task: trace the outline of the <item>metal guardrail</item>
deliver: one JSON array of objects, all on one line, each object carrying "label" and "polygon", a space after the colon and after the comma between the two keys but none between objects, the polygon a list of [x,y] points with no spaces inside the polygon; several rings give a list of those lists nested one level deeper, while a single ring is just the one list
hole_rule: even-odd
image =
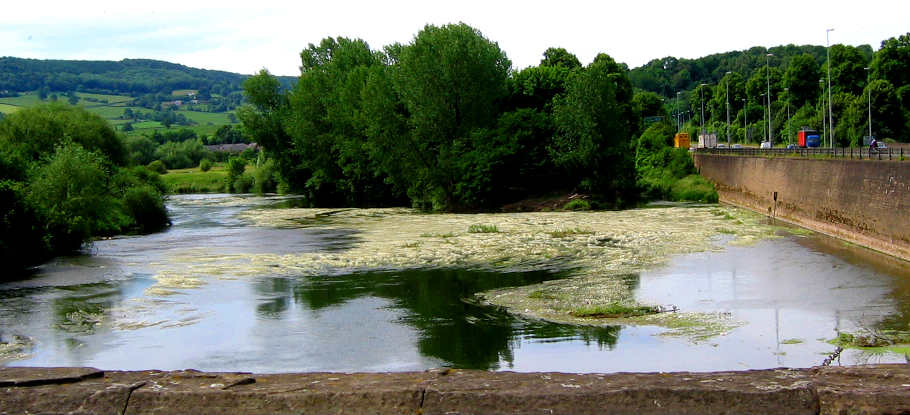
[{"label": "metal guardrail", "polygon": [[766,149],[745,147],[743,148],[695,148],[695,152],[706,154],[733,155],[767,157],[775,157],[822,158],[835,158],[865,160],[881,160],[904,161],[910,156],[910,151],[906,155],[903,148],[895,149],[890,148],[871,150],[867,147],[827,148],[774,148]]}]

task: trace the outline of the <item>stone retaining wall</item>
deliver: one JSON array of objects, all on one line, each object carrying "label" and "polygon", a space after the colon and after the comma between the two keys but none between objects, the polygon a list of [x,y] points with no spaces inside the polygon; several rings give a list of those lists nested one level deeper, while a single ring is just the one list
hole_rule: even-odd
[{"label": "stone retaining wall", "polygon": [[282,374],[210,373],[195,371],[101,371],[89,368],[0,368],[0,414],[260,414],[665,414],[910,414],[910,365],[876,365],[871,366],[702,373],[634,373],[606,374],[524,373],[447,370],[403,373],[316,373]]},{"label": "stone retaining wall", "polygon": [[770,216],[886,253],[910,261],[910,162],[855,160],[836,160],[750,157],[701,154],[695,153],[694,158],[696,166],[702,175],[716,184],[720,201],[751,209]]}]

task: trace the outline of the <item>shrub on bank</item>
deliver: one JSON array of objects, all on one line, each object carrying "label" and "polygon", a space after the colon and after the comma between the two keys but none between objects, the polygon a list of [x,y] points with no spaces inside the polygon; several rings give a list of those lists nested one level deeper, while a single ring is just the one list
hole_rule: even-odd
[{"label": "shrub on bank", "polygon": [[699,175],[693,174],[686,177],[675,182],[672,187],[670,193],[672,200],[683,201],[693,201],[709,203],[717,203],[718,199],[718,195],[713,184]]},{"label": "shrub on bank", "polygon": [[166,174],[167,172],[167,168],[165,164],[160,160],[155,160],[148,164],[147,168],[150,170],[159,174]]}]

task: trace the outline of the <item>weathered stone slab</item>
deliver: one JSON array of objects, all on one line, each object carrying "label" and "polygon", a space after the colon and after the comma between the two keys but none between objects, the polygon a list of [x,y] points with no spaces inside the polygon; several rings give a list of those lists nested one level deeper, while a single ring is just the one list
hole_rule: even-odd
[{"label": "weathered stone slab", "polygon": [[812,375],[815,381],[821,407],[821,414],[881,415],[888,414],[910,414],[910,366],[904,364],[854,367],[829,367],[812,369]]},{"label": "weathered stone slab", "polygon": [[[626,414],[910,414],[910,365],[874,365],[870,366],[703,373],[628,373],[606,374],[529,373],[441,370],[413,373],[318,373],[284,374],[208,373],[190,370],[166,372],[161,371],[105,372],[101,378],[92,371],[51,371],[41,368],[10,368],[2,370],[8,386],[0,387],[0,414],[193,414],[510,414],[519,413]],[[77,378],[84,374],[82,381],[66,383],[28,383],[36,379]]]},{"label": "weathered stone slab", "polygon": [[806,373],[792,370],[766,371],[702,373],[669,373],[585,375],[554,373],[539,373],[533,374],[470,372],[454,371],[448,375],[431,381],[425,395],[423,409],[425,414],[478,413],[490,414],[533,413],[612,414],[706,414],[715,413],[748,414],[818,414],[818,404],[811,382]]},{"label": "weathered stone slab", "polygon": [[419,407],[426,375],[422,373],[363,373],[353,374],[319,373],[258,375],[239,373],[207,373],[191,371],[176,372],[161,372],[149,377],[146,385],[132,393],[126,414],[185,414],[188,408],[204,408],[205,414],[319,414],[323,413],[342,414],[402,414],[417,413]]},{"label": "weathered stone slab", "polygon": [[120,415],[126,407],[131,390],[138,386],[113,382],[103,377],[103,372],[92,369],[78,368],[8,368],[0,370],[8,384],[0,388],[0,414],[56,414],[79,415],[83,414]]},{"label": "weathered stone slab", "polygon": [[33,386],[49,384],[57,384],[78,382],[90,378],[98,378],[103,377],[104,373],[97,369],[92,368],[70,367],[52,367],[48,368],[0,367],[0,387],[19,386]]}]

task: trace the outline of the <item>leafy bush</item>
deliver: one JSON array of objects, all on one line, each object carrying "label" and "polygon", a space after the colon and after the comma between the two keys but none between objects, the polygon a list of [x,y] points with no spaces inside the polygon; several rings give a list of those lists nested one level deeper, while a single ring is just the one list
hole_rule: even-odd
[{"label": "leafy bush", "polygon": [[148,164],[147,168],[151,171],[160,174],[166,174],[167,172],[167,168],[165,164],[160,160],[155,160]]},{"label": "leafy bush", "polygon": [[474,224],[469,226],[468,233],[497,233],[499,232],[498,228],[494,225],[478,224]]},{"label": "leafy bush", "polygon": [[254,182],[253,176],[249,174],[243,174],[235,179],[235,180],[232,184],[233,192],[238,193],[248,193],[252,190]]},{"label": "leafy bush", "polygon": [[272,160],[268,160],[259,167],[255,172],[253,177],[254,179],[253,191],[257,194],[271,193],[276,191],[279,183],[279,174],[274,162]]},{"label": "leafy bush", "polygon": [[207,159],[202,159],[199,164],[199,167],[200,171],[205,172],[209,171],[213,165],[212,161],[211,160],[206,158]]},{"label": "leafy bush", "polygon": [[579,211],[584,211],[591,210],[591,205],[587,200],[581,199],[574,199],[565,204],[563,208],[564,210]]},{"label": "leafy bush", "polygon": [[200,140],[189,140],[180,142],[167,142],[161,145],[156,149],[154,154],[156,158],[161,160],[171,169],[181,169],[194,167],[199,165],[200,161],[206,156],[208,152],[202,144]]},{"label": "leafy bush", "polygon": [[694,201],[710,203],[716,203],[718,200],[718,195],[714,187],[714,185],[699,175],[689,175],[673,184],[670,193],[672,200]]},{"label": "leafy bush", "polygon": [[[252,186],[252,178],[249,179],[249,183],[247,183],[242,179],[246,167],[247,161],[239,157],[231,157],[227,163],[227,169],[228,175],[225,180],[225,187],[227,191],[243,193],[247,192]],[[243,191],[236,190],[234,185],[239,185],[244,188]]]},{"label": "leafy bush", "polygon": [[120,205],[110,193],[107,180],[109,174],[104,165],[105,161],[102,156],[86,150],[76,143],[57,148],[48,163],[35,170],[29,182],[27,199],[38,211],[45,220],[53,240],[51,245],[64,250],[74,250],[93,235],[107,235],[116,233],[130,224],[130,218],[116,208]]},{"label": "leafy bush", "polygon": [[142,233],[147,233],[161,230],[169,224],[169,220],[163,199],[157,189],[150,185],[143,185],[129,188],[122,199],[126,210],[132,218],[133,224],[138,231]]}]

